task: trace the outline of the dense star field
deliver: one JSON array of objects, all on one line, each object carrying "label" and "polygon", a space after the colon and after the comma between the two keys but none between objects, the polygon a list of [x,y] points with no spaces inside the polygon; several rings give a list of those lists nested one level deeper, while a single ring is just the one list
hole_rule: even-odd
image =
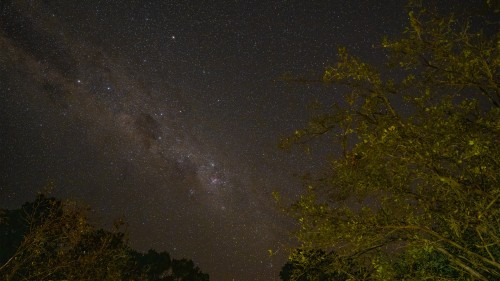
[{"label": "dense star field", "polygon": [[[47,186],[53,186],[52,196],[74,199],[90,206],[99,225],[108,226],[118,217],[127,221],[131,244],[141,252],[151,248],[168,252],[174,257],[190,258],[215,281],[278,280],[280,268],[287,261],[284,246],[291,245],[288,232],[294,225],[280,213],[270,193],[278,190],[284,197],[295,198],[302,188],[299,177],[316,164],[323,151],[309,157],[298,151],[287,152],[278,148],[279,139],[304,126],[310,111],[307,106],[316,101],[327,102],[333,98],[334,88],[302,83],[285,82],[281,78],[288,73],[320,78],[325,66],[334,61],[337,48],[343,46],[369,61],[377,61],[381,51],[373,47],[382,37],[401,33],[408,18],[404,11],[405,1],[140,1],[1,0],[0,9],[0,208],[17,208]],[[269,248],[277,253],[269,256]]]}]

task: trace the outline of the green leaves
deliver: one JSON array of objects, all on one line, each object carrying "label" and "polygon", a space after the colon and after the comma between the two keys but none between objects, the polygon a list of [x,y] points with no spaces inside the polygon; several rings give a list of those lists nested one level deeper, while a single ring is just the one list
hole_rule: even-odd
[{"label": "green leaves", "polygon": [[[500,170],[500,132],[499,47],[499,33],[487,35],[471,28],[480,24],[475,17],[461,21],[450,16],[439,16],[423,10],[409,11],[409,27],[402,37],[394,40],[384,39],[382,46],[389,52],[388,63],[396,77],[385,79],[380,73],[388,73],[384,66],[374,67],[348,54],[347,49],[339,49],[338,62],[324,71],[323,82],[342,85],[348,88],[347,93],[338,92],[331,96],[335,104],[331,113],[324,113],[311,120],[305,129],[299,130],[288,139],[288,145],[299,144],[303,145],[317,137],[328,137],[341,153],[330,161],[328,172],[321,174],[322,182],[308,182],[313,187],[288,209],[289,214],[299,222],[300,227],[295,235],[304,250],[321,249],[326,252],[335,252],[335,258],[329,260],[328,268],[350,273],[353,266],[366,273],[363,278],[378,280],[420,280],[426,278],[438,278],[452,280],[500,278],[500,224],[499,218]],[[308,257],[291,255],[291,261],[306,265]]]}]

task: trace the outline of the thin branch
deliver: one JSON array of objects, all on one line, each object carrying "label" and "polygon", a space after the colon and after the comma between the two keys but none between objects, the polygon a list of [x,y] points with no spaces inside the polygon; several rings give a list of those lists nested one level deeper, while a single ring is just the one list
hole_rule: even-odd
[{"label": "thin branch", "polygon": [[472,276],[480,280],[484,281],[488,281],[488,279],[480,273],[473,269],[469,266],[464,263],[446,250],[444,248],[440,247],[436,247],[437,250],[442,253],[446,255],[450,260],[451,261],[467,272]]}]

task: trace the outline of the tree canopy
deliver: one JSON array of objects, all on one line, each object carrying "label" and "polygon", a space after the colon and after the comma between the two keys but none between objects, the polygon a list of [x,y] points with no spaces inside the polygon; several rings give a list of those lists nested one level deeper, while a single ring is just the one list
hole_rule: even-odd
[{"label": "tree canopy", "polygon": [[70,201],[63,201],[39,195],[34,202],[28,202],[19,209],[15,210],[0,210],[0,279],[8,281],[27,280],[124,280],[151,281],[209,281],[209,276],[201,271],[191,260],[181,259],[182,260],[171,259],[167,252],[157,252],[151,249],[146,253],[141,253],[134,250],[129,246],[126,234],[120,230],[123,223],[118,222],[112,231],[99,229],[89,223],[86,216],[87,210]]},{"label": "tree canopy", "polygon": [[[314,268],[326,274],[341,274],[345,280],[423,280],[428,277],[443,280],[491,280],[500,278],[500,225],[499,221],[500,129],[499,53],[498,10],[491,6],[482,13],[467,16],[439,15],[433,8],[409,5],[409,25],[398,39],[383,39],[381,51],[387,60],[384,64],[370,65],[341,48],[338,53],[338,62],[324,70],[323,82],[338,85],[338,91],[332,94],[333,104],[329,111],[313,118],[304,129],[298,130],[281,144],[286,147],[296,144],[308,145],[310,140],[320,137],[331,137],[331,144],[341,152],[326,163],[329,169],[316,180],[308,180],[306,192],[286,210],[300,225],[294,234],[300,243],[301,250],[292,251],[287,271],[290,280],[299,280]],[[310,255],[313,250],[321,250],[326,255]]]}]

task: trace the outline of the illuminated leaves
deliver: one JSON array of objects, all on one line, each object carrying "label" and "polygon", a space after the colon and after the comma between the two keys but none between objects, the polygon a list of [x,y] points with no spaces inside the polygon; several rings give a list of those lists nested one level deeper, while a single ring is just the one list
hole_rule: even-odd
[{"label": "illuminated leaves", "polygon": [[[288,211],[301,225],[296,235],[303,249],[319,249],[334,252],[337,258],[324,265],[324,271],[333,268],[347,272],[353,271],[345,261],[355,259],[358,266],[372,273],[371,279],[388,280],[439,278],[451,280],[470,277],[481,280],[500,278],[500,225],[499,218],[500,174],[500,109],[498,33],[487,35],[479,30],[472,30],[470,20],[460,21],[451,16],[439,17],[425,10],[414,10],[409,13],[409,25],[402,38],[395,40],[384,39],[382,46],[389,52],[388,63],[398,75],[391,79],[383,79],[377,68],[349,55],[346,49],[340,49],[337,63],[325,69],[322,81],[341,85],[348,89],[346,93],[334,93],[332,111],[312,119],[308,126],[287,139],[287,145],[298,144],[304,145],[318,137],[329,137],[342,153],[328,162],[330,169],[320,182],[309,182],[312,187]],[[292,255],[291,259],[298,266],[311,262],[307,257]]]}]

